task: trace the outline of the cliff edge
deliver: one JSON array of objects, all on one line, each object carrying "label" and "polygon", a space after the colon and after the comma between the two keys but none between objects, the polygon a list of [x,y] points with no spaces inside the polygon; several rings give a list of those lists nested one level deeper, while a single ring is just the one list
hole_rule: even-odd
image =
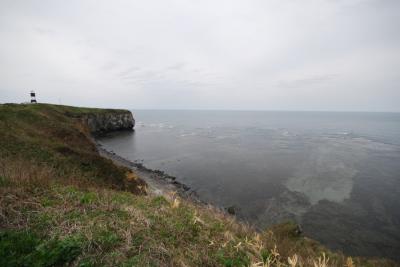
[{"label": "cliff edge", "polygon": [[0,266],[287,266],[335,267],[344,266],[398,266],[394,262],[382,259],[351,258],[339,252],[332,252],[311,239],[302,236],[296,225],[289,223],[278,225],[264,231],[257,231],[249,225],[238,222],[235,218],[213,207],[192,202],[172,193],[168,195],[146,195],[147,187],[138,174],[125,167],[115,165],[112,161],[101,156],[92,140],[92,134],[108,131],[133,128],[134,122],[130,111],[85,108],[43,104],[25,105],[5,104],[0,106]]},{"label": "cliff edge", "polygon": [[90,130],[93,135],[101,134],[113,131],[124,130],[130,130],[135,126],[135,121],[131,112],[129,111],[116,111],[118,112],[102,113],[96,113],[84,115],[83,119],[84,123],[86,123]]}]

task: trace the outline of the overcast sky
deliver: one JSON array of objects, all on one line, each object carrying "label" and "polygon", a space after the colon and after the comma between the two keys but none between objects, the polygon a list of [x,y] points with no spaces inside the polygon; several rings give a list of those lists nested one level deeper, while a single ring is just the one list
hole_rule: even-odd
[{"label": "overcast sky", "polygon": [[394,0],[225,0],[152,0],[74,1],[40,0],[34,1],[0,0],[0,102],[27,102],[29,90],[36,89],[38,101],[72,105],[142,109],[214,109],[293,110],[400,111],[400,0]]}]

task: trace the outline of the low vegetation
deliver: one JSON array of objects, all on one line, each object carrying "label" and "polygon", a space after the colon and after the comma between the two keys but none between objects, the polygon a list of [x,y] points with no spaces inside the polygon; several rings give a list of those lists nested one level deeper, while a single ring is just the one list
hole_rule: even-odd
[{"label": "low vegetation", "polygon": [[300,235],[295,224],[287,223],[259,232],[245,224],[237,222],[234,218],[212,207],[193,203],[172,193],[164,196],[147,195],[144,183],[127,169],[116,166],[110,161],[99,156],[86,128],[81,122],[80,117],[93,110],[51,105],[0,105],[0,266],[234,266],[310,266],[314,267],[335,266],[396,266],[389,260],[353,258],[326,249],[317,242]]}]

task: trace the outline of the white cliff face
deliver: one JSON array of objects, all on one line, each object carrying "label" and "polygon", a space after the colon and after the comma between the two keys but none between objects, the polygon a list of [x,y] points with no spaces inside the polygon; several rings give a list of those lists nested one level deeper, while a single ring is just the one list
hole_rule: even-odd
[{"label": "white cliff face", "polygon": [[94,134],[99,134],[113,131],[131,129],[135,126],[135,121],[131,112],[127,111],[125,112],[112,112],[108,113],[90,114],[85,116],[84,119],[90,130]]}]

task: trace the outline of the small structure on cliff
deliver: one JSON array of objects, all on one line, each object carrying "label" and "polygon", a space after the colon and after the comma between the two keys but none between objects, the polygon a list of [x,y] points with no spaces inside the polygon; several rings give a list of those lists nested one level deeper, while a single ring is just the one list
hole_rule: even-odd
[{"label": "small structure on cliff", "polygon": [[36,97],[36,93],[32,90],[30,93],[31,101],[31,103],[37,103]]}]

